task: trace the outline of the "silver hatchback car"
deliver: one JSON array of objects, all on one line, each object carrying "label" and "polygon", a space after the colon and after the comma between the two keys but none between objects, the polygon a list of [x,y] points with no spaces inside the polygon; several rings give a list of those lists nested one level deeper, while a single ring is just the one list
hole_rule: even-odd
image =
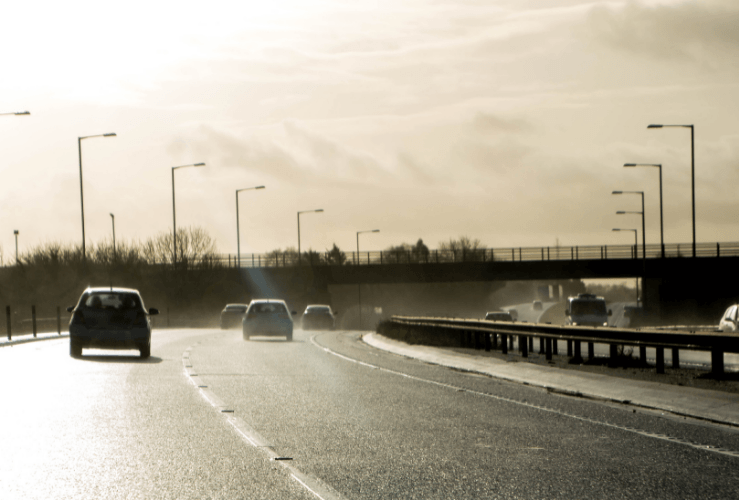
[{"label": "silver hatchback car", "polygon": [[290,312],[285,301],[273,299],[260,299],[251,301],[247,310],[242,319],[243,340],[248,340],[253,336],[259,335],[282,336],[286,337],[287,341],[291,341],[293,336],[293,322],[292,315],[296,315],[295,311]]},{"label": "silver hatchback car", "polygon": [[151,350],[151,335],[152,329],[150,317],[159,313],[157,309],[146,309],[138,291],[134,289],[107,287],[105,288],[89,288],[84,291],[76,306],[67,307],[67,311],[73,313],[69,324],[70,342],[70,355],[75,358],[81,357],[83,348],[88,347],[111,349],[139,349],[141,359],[149,358]]}]

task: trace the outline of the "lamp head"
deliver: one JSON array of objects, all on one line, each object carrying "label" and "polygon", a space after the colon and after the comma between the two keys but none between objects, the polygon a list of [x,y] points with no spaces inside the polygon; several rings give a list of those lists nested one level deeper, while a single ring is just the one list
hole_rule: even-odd
[{"label": "lamp head", "polygon": [[18,115],[30,115],[30,112],[28,111],[23,111],[21,112],[16,112],[13,114]]},{"label": "lamp head", "polygon": [[107,133],[103,134],[103,137],[115,137],[116,135],[116,133]]},{"label": "lamp head", "polygon": [[197,167],[205,166],[205,163],[201,162],[202,163],[197,163],[192,166]]},{"label": "lamp head", "polygon": [[661,128],[664,126],[660,124],[651,124],[646,128],[650,129],[651,128]]},{"label": "lamp head", "polygon": [[634,163],[626,163],[622,166],[627,167],[635,167],[638,166]]},{"label": "lamp head", "polygon": [[18,235],[19,234],[19,230],[14,230],[14,235]]},{"label": "lamp head", "polygon": [[619,194],[623,194],[623,191],[612,191],[612,194],[615,195]]},{"label": "lamp head", "polygon": [[624,211],[617,211],[616,214],[626,214],[626,212]]}]

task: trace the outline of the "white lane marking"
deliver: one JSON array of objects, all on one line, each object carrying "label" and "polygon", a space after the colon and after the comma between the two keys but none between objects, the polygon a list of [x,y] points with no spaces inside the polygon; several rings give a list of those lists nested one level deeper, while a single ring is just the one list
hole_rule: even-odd
[{"label": "white lane marking", "polygon": [[198,387],[203,383],[198,380],[198,375],[191,375],[193,368],[188,368],[187,363],[193,364],[190,358],[190,352],[194,346],[201,343],[199,342],[185,349],[182,356],[183,372],[190,383],[198,389],[201,396],[222,415],[224,415],[227,421],[248,444],[263,451],[269,458],[287,469],[291,476],[306,490],[320,500],[341,500],[345,498],[330,486],[317,478],[304,473],[292,465],[289,461],[277,460],[280,456],[268,442],[253,428],[242,419],[233,415],[233,409],[226,413],[222,413],[225,405],[211,389]]},{"label": "white lane marking", "polygon": [[317,334],[311,337],[311,343],[328,353],[348,361],[373,369],[396,375],[460,392],[464,392],[535,409],[567,417],[581,421],[607,427],[673,443],[687,446],[698,450],[711,452],[733,457],[739,459],[739,451],[730,450],[685,440],[674,437],[601,421],[522,401],[468,389],[461,387],[422,378],[371,364],[348,357],[321,345],[316,340]]}]

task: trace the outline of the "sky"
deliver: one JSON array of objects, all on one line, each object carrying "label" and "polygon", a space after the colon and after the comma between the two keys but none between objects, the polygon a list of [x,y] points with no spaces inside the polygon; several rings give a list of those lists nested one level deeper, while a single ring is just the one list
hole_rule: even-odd
[{"label": "sky", "polygon": [[691,242],[691,161],[690,128],[647,129],[647,124],[694,124],[697,242],[739,241],[739,207],[736,202],[739,160],[739,4],[733,0],[638,0],[632,1],[526,0],[404,0],[138,1],[119,3],[74,0],[5,2],[2,7],[0,113],[30,110],[31,116],[0,115],[0,243],[6,263],[15,253],[14,230],[19,230],[19,252],[51,242],[81,244],[78,137],[115,132],[117,136],[82,140],[86,245],[111,241],[113,212],[117,240],[140,241],[172,229],[172,166],[205,162],[206,167],[176,169],[177,226],[201,226],[216,240],[218,252],[236,253],[236,190],[265,184],[266,189],[239,194],[242,254],[297,247],[297,212],[322,209],[301,215],[301,248],[355,250],[357,231],[380,229],[379,233],[361,235],[361,250],[377,250],[422,239],[431,250],[453,237],[468,236],[491,248],[631,244],[634,235],[611,228],[638,228],[641,240],[641,216],[616,212],[642,210],[639,195],[612,196],[612,190],[645,191],[646,243],[659,243],[659,185],[657,168],[622,168],[626,162],[663,164],[664,243]]}]

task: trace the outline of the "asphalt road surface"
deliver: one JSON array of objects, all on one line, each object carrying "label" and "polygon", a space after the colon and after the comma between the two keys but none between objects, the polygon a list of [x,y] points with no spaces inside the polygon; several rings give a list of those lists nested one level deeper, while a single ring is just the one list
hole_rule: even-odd
[{"label": "asphalt road surface", "polygon": [[143,361],[132,351],[85,351],[83,360],[68,357],[68,339],[38,342],[0,348],[3,400],[0,413],[0,499],[266,499],[509,498],[528,499],[559,498],[737,498],[739,494],[739,430],[633,408],[556,395],[537,389],[430,365],[378,351],[360,342],[358,333],[296,331],[294,342],[265,338],[244,342],[238,330],[172,330],[155,332],[151,359]]}]

